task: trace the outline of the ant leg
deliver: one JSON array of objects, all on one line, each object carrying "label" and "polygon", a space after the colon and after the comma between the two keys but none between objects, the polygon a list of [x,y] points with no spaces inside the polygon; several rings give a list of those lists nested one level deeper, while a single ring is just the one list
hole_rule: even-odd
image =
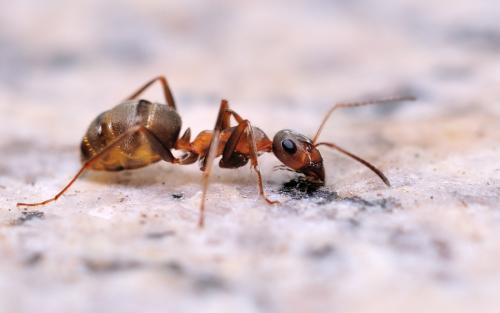
[{"label": "ant leg", "polygon": [[[275,204],[280,202],[278,201],[274,201],[267,198],[264,191],[262,177],[258,162],[258,157],[255,139],[252,126],[248,120],[242,120],[235,130],[233,131],[224,148],[221,163],[226,163],[227,167],[233,167],[233,168],[241,166],[241,160],[236,153],[235,150],[238,144],[243,140],[247,142],[250,152],[251,165],[257,175],[257,180],[259,191],[259,193],[268,204]],[[244,132],[246,136],[242,138]],[[234,161],[233,165],[230,164]],[[247,158],[244,162],[246,163]]]},{"label": "ant leg", "polygon": [[227,100],[223,100],[224,103],[221,103],[221,106],[219,111],[223,111],[222,114],[221,129],[225,129],[231,127],[230,119],[232,115],[238,124],[239,124],[243,122],[243,118],[237,113],[231,109],[229,107]]},{"label": "ant leg", "polygon": [[394,97],[382,99],[378,99],[363,101],[356,102],[338,103],[333,106],[326,114],[321,123],[317,131],[312,140],[314,145],[317,141],[325,124],[333,112],[338,109],[343,108],[350,108],[363,106],[377,104],[391,103],[403,101],[413,101],[417,99],[412,96],[401,96],[399,97]]},{"label": "ant leg", "polygon": [[383,174],[383,172],[367,161],[355,155],[340,147],[335,144],[328,142],[321,142],[317,144],[316,143],[315,147],[322,145],[324,145],[337,150],[338,151],[352,158],[361,163],[367,167],[371,170],[389,187],[391,186],[389,181],[387,177]]},{"label": "ant leg", "polygon": [[169,85],[165,77],[166,76],[159,76],[152,79],[146,83],[131,95],[124,100],[131,100],[136,98],[141,94],[154,83],[157,81],[159,81],[162,87],[164,95],[167,105],[173,109],[174,110],[176,110],[175,99],[174,101],[173,95],[169,87]]},{"label": "ant leg", "polygon": [[240,124],[244,120],[235,112],[229,109],[229,104],[224,98],[221,102],[219,111],[215,126],[212,135],[208,152],[206,156],[203,161],[201,169],[203,170],[202,185],[202,197],[200,205],[200,213],[198,225],[200,228],[204,227],[205,221],[205,206],[206,196],[208,188],[209,178],[211,174],[213,162],[217,155],[217,151],[219,144],[220,134],[222,130],[230,127],[230,117],[233,116]]},{"label": "ant leg", "polygon": [[220,134],[223,128],[223,126],[227,126],[229,122],[229,117],[226,112],[228,109],[228,102],[224,98],[221,102],[219,111],[215,125],[213,131],[211,139],[208,153],[203,162],[202,168],[203,172],[202,183],[202,196],[200,206],[200,211],[198,225],[199,228],[203,228],[205,223],[205,204],[206,196],[208,188],[209,178],[211,173],[213,162],[216,157]]},{"label": "ant leg", "polygon": [[169,162],[175,164],[179,164],[181,163],[181,159],[175,158],[169,148],[165,147],[162,143],[154,133],[154,132],[144,126],[140,126],[141,128],[139,131],[143,133],[146,137],[153,151],[157,153],[164,161]]},{"label": "ant leg", "polygon": [[221,124],[221,129],[225,129],[231,127],[230,119],[232,115],[238,123],[240,123],[244,120],[237,113],[230,109],[228,104],[227,100],[223,107],[220,108],[220,110],[223,110],[223,114]]},{"label": "ant leg", "polygon": [[156,139],[156,137],[150,130],[143,126],[135,126],[122,134],[114,140],[109,144],[102,150],[86,162],[85,162],[77,173],[63,189],[52,198],[41,202],[35,203],[17,203],[17,206],[39,206],[44,205],[57,200],[61,196],[68,190],[71,186],[83,173],[83,172],[91,167],[91,165],[107,154],[110,150],[116,146],[121,144],[124,140],[136,133],[141,132],[145,134],[155,150],[157,151],[164,160],[176,163],[176,160],[169,150],[164,148],[162,144]]}]

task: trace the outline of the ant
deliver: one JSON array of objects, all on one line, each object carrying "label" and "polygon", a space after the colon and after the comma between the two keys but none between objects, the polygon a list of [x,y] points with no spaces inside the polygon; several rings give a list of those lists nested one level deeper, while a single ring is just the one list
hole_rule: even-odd
[{"label": "ant", "polygon": [[[336,150],[367,166],[389,187],[390,183],[386,176],[375,166],[331,142],[317,142],[325,123],[334,111],[341,108],[350,108],[373,104],[387,103],[415,99],[407,96],[360,102],[340,103],[333,106],[326,114],[312,139],[291,130],[280,130],[271,141],[260,128],[252,126],[249,120],[244,119],[229,107],[227,100],[222,100],[215,125],[212,131],[204,130],[192,141],[189,127],[180,138],[181,118],[177,111],[173,96],[165,76],[158,76],[149,81],[115,107],[97,116],[91,123],[81,143],[81,155],[82,167],[63,189],[52,198],[38,203],[17,203],[17,206],[40,206],[55,201],[66,192],[79,176],[87,169],[102,171],[118,171],[143,167],[161,160],[175,164],[185,165],[200,161],[200,168],[203,172],[202,183],[202,194],[198,226],[203,228],[205,221],[205,201],[213,162],[216,157],[222,156],[218,166],[222,168],[238,168],[250,163],[257,176],[257,183],[260,196],[269,204],[280,203],[269,199],[265,194],[257,156],[265,152],[272,152],[283,164],[286,169],[303,174],[306,181],[322,187],[326,181],[322,157],[317,147],[326,146]],[[167,105],[137,98],[155,82],[160,82]],[[171,149],[183,151],[184,155],[178,158],[172,154]],[[237,126],[231,126],[231,116],[237,121]]]}]

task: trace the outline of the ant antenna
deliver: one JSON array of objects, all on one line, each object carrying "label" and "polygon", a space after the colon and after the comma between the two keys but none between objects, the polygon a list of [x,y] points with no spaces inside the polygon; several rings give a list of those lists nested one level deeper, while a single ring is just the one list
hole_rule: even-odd
[{"label": "ant antenna", "polygon": [[315,147],[317,147],[321,145],[324,145],[337,150],[338,151],[356,160],[364,165],[374,172],[388,187],[391,187],[390,182],[387,177],[383,174],[383,172],[367,161],[351,153],[340,147],[335,144],[328,142],[321,142],[315,145]]},{"label": "ant antenna", "polygon": [[350,108],[364,106],[368,105],[381,104],[398,102],[403,101],[414,101],[417,99],[413,96],[399,96],[395,97],[377,99],[355,102],[336,103],[327,113],[323,119],[317,131],[312,140],[313,144],[316,143],[322,131],[324,126],[331,115],[336,109],[345,108]]}]

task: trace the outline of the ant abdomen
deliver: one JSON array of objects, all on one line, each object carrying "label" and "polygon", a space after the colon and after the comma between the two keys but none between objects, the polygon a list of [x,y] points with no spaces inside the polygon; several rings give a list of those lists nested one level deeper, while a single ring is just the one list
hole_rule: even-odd
[{"label": "ant abdomen", "polygon": [[[96,170],[117,171],[125,169],[133,169],[143,167],[162,160],[161,151],[173,149],[181,128],[181,119],[176,111],[165,105],[154,103],[144,100],[132,100],[124,102],[101,114],[92,121],[81,143],[81,156],[82,162],[86,162],[103,150],[121,135],[136,126],[143,126],[151,132],[135,132],[126,138],[98,161],[92,164],[92,169]],[[152,136],[155,140],[147,137]]]}]

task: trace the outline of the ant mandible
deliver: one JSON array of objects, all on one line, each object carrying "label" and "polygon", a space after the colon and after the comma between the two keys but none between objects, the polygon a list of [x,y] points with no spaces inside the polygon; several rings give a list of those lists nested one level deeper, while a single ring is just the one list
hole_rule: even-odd
[{"label": "ant mandible", "polygon": [[[200,160],[200,168],[203,172],[202,185],[202,194],[198,226],[203,228],[205,221],[205,202],[212,165],[216,157],[222,156],[218,166],[222,168],[239,168],[250,162],[257,176],[257,183],[260,195],[269,204],[279,203],[269,199],[265,194],[257,157],[264,152],[271,152],[290,170],[304,175],[306,180],[321,187],[325,182],[325,175],[322,157],[317,146],[328,146],[362,163],[379,176],[386,185],[391,186],[387,177],[375,166],[331,142],[317,142],[325,123],[336,109],[401,101],[415,99],[407,96],[360,102],[340,103],[333,106],[324,117],[316,133],[312,139],[291,130],[280,130],[271,141],[262,130],[254,126],[230,108],[226,100],[222,100],[215,125],[212,131],[203,131],[191,142],[190,128],[179,138],[181,127],[181,118],[177,111],[173,96],[165,77],[158,76],[148,82],[115,107],[102,113],[93,120],[81,142],[81,155],[82,167],[64,188],[51,199],[35,203],[17,203],[17,206],[39,206],[55,201],[64,194],[80,175],[87,169],[106,171],[118,171],[143,167],[161,160],[175,164],[187,165]],[[159,82],[163,89],[166,105],[137,98],[155,82]],[[185,154],[179,158],[174,157],[170,149],[182,150]],[[238,126],[231,126],[231,116],[236,120]]]}]

